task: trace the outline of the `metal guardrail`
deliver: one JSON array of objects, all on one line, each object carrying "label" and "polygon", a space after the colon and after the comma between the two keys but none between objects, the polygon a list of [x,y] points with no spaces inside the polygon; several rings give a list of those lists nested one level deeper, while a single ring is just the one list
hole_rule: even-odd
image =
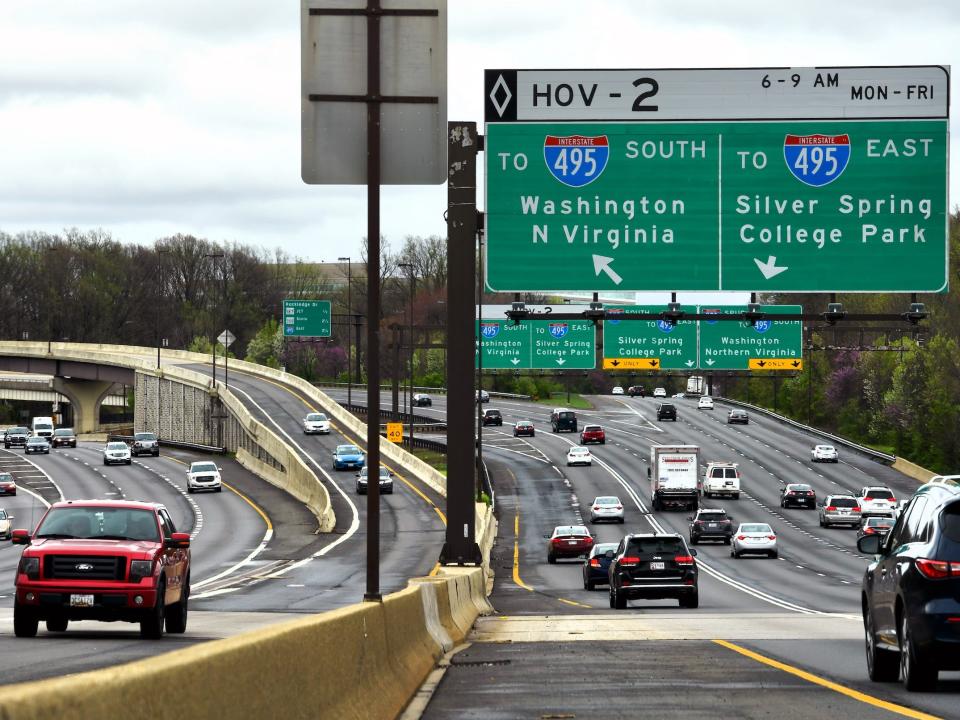
[{"label": "metal guardrail", "polygon": [[[226,454],[226,449],[221,447],[186,442],[174,441],[159,439],[159,444],[162,446],[183,449],[192,450],[214,454]],[[120,435],[108,434],[107,439],[108,442],[115,441],[133,442],[135,436],[129,435]]]},{"label": "metal guardrail", "polygon": [[896,456],[881,452],[854,442],[841,436],[835,435],[820,429],[803,424],[765,408],[736,400],[722,397],[714,397],[714,401],[719,401],[736,406],[749,409],[754,412],[759,413],[785,424],[812,434],[831,440],[837,444],[843,445],[869,457],[874,460],[889,465],[896,461]]}]

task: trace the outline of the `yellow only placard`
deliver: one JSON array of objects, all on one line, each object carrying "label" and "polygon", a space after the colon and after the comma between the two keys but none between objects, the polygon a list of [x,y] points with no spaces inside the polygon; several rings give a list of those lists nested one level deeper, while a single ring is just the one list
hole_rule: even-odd
[{"label": "yellow only placard", "polygon": [[397,422],[388,422],[386,425],[386,433],[389,441],[399,444],[403,442],[403,423]]},{"label": "yellow only placard", "polygon": [[747,367],[751,370],[802,370],[803,366],[803,360],[799,358],[749,358]]},{"label": "yellow only placard", "polygon": [[603,369],[658,369],[661,361],[657,358],[603,358]]}]

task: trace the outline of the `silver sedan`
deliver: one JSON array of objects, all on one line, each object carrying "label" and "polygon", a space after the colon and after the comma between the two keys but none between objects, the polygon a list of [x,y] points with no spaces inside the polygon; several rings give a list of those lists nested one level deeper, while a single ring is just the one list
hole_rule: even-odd
[{"label": "silver sedan", "polygon": [[731,557],[738,558],[745,554],[764,554],[774,558],[778,557],[777,537],[769,524],[763,523],[741,523],[732,538]]},{"label": "silver sedan", "polygon": [[624,523],[624,512],[623,505],[617,496],[601,496],[595,498],[591,506],[591,513],[590,517],[592,524],[602,520]]}]

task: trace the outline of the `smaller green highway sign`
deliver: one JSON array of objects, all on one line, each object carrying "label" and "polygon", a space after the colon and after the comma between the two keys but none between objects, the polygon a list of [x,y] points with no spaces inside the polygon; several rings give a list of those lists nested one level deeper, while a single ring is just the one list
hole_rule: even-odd
[{"label": "smaller green highway sign", "polygon": [[285,337],[329,337],[331,333],[331,301],[317,300],[283,300],[283,333]]},{"label": "smaller green highway sign", "polygon": [[[642,306],[620,306],[606,307],[607,312],[629,316],[651,316],[649,321],[606,319],[603,324],[603,369],[695,369],[697,361],[697,323],[693,321],[681,321],[674,326],[658,318],[665,308],[661,306],[646,305]],[[696,313],[696,306],[682,306],[683,313]]]},{"label": "smaller green highway sign", "polygon": [[[715,321],[703,320],[699,321],[699,368],[705,370],[737,370],[760,369],[797,370],[802,369],[802,345],[803,321],[766,319],[758,321],[752,326],[747,322]],[[747,306],[700,306],[700,314],[737,314],[747,311]],[[761,311],[769,315],[802,313],[802,306],[763,306]],[[772,364],[763,361],[777,361]]]},{"label": "smaller green highway sign", "polygon": [[592,322],[584,320],[553,321],[549,320],[528,320],[515,325],[509,319],[483,319],[475,323],[475,365],[479,365],[482,350],[482,368],[487,369],[593,369],[596,363],[595,330]]}]

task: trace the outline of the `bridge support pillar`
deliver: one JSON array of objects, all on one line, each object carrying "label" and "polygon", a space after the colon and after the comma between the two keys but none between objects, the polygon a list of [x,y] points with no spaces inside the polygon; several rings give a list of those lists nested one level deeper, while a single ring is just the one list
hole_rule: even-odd
[{"label": "bridge support pillar", "polygon": [[95,433],[99,428],[99,412],[102,401],[114,383],[109,381],[54,377],[53,382],[53,389],[68,398],[72,406],[74,417],[74,429],[76,433]]}]

